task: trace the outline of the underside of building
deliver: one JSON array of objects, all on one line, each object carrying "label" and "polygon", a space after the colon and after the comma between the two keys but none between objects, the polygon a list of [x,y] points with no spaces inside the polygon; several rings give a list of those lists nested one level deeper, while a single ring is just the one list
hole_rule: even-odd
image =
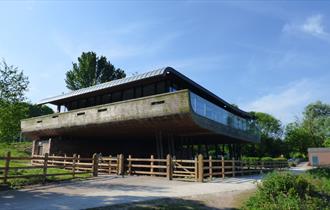
[{"label": "underside of building", "polygon": [[102,155],[113,155],[120,154],[144,157],[152,155],[163,159],[168,153],[178,158],[192,158],[199,153],[209,156],[211,150],[215,156],[221,155],[238,156],[240,145],[246,143],[258,143],[260,140],[258,128],[254,120],[249,113],[243,111],[233,106],[170,67],[165,68],[126,78],[112,81],[43,100],[40,104],[49,104],[57,105],[58,113],[22,120],[21,125],[23,134],[33,140],[33,154],[42,154],[46,153],[62,155],[80,154],[82,156],[89,156],[95,153],[102,153]]}]

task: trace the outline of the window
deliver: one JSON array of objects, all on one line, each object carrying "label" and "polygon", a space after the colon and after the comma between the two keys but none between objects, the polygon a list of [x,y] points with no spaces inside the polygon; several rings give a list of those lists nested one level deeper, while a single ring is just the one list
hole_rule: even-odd
[{"label": "window", "polygon": [[157,85],[157,94],[165,93],[166,91],[166,89],[165,82],[158,82]]},{"label": "window", "polygon": [[147,85],[143,87],[143,95],[146,96],[154,95],[155,93],[155,85],[153,84],[149,84],[151,85]]},{"label": "window", "polygon": [[142,97],[142,88],[140,87],[136,87],[135,90],[135,98]]},{"label": "window", "polygon": [[127,89],[129,90],[125,90],[123,93],[123,100],[126,100],[134,98],[134,89]]},{"label": "window", "polygon": [[122,99],[122,92],[114,92],[112,95],[112,102],[115,102],[123,100]]}]

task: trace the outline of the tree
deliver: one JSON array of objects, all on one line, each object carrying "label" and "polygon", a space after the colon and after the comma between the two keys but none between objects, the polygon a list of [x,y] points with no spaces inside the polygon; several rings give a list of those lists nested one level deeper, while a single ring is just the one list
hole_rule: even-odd
[{"label": "tree", "polygon": [[28,113],[27,111],[28,118],[33,117],[35,117],[50,114],[51,114],[55,112],[49,107],[45,105],[38,105],[25,102],[23,102],[23,105],[27,107]]},{"label": "tree", "polygon": [[15,140],[19,137],[20,133],[20,120],[28,116],[27,113],[27,108],[24,104],[20,103],[25,99],[24,95],[27,90],[29,82],[27,77],[23,73],[23,71],[19,71],[17,67],[7,65],[7,63],[3,60],[0,65],[0,141],[11,141]]},{"label": "tree", "polygon": [[242,150],[244,155],[252,156],[256,155],[260,157],[265,156],[277,156],[281,155],[286,152],[285,146],[282,140],[283,131],[283,127],[280,121],[274,117],[266,113],[258,112],[251,112],[251,115],[255,118],[258,125],[260,129],[260,144],[248,144],[243,146]]},{"label": "tree", "polygon": [[7,65],[7,64],[4,59],[0,64],[0,100],[10,102],[16,102],[23,101],[24,99],[24,95],[27,90],[29,82],[27,77],[23,74],[23,71],[19,71],[17,67]]},{"label": "tree", "polygon": [[308,147],[315,147],[330,146],[330,105],[319,101],[317,101],[306,106],[303,114],[303,118],[301,122],[296,122],[289,124],[286,128],[286,134],[285,141],[292,152],[297,152],[306,155]]},{"label": "tree", "polygon": [[83,52],[81,56],[78,59],[78,63],[73,63],[72,69],[67,72],[65,81],[67,88],[71,90],[75,90],[95,85],[99,84],[113,80],[122,78],[126,77],[124,70],[115,67],[108,61],[106,57],[103,56],[99,57],[96,56],[96,53],[92,52]]}]

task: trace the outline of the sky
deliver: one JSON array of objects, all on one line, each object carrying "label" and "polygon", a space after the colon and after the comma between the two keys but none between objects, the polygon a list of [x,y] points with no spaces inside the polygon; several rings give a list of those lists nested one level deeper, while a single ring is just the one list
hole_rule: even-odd
[{"label": "sky", "polygon": [[27,95],[28,100],[35,103],[45,98],[61,94],[68,91],[65,85],[65,74],[72,66],[82,52],[92,51],[105,56],[118,68],[124,69],[128,75],[145,72],[167,66],[171,66],[230,103],[236,104],[245,111],[268,112],[286,124],[302,117],[303,110],[306,105],[319,100],[330,104],[330,2],[322,1],[198,1],[19,1],[0,1],[0,55],[8,64],[16,66],[29,77],[30,83]]}]

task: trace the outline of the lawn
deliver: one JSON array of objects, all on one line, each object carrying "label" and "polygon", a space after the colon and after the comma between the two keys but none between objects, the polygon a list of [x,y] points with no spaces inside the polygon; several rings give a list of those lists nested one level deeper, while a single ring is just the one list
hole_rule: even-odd
[{"label": "lawn", "polygon": [[[12,144],[4,143],[0,143],[0,157],[6,156],[7,152],[10,151],[12,157],[31,157],[31,142],[22,142],[20,143],[10,143]],[[37,184],[42,183],[42,176],[36,176],[29,178],[20,178],[8,179],[8,184],[10,188],[19,188],[26,185]],[[9,171],[9,175],[37,175],[43,173],[42,169],[17,169]],[[45,182],[53,182],[57,181],[70,180],[72,179],[72,175],[63,175],[59,176],[48,176]],[[30,166],[30,160],[14,160],[10,162],[10,166],[13,167]],[[65,173],[70,172],[69,170],[53,168],[49,168],[51,169],[47,169],[47,174]],[[92,176],[91,174],[78,174],[75,179],[84,179]],[[0,167],[4,167],[5,161],[0,159]],[[0,170],[0,176],[4,172]],[[0,185],[2,184],[0,179]]]}]

